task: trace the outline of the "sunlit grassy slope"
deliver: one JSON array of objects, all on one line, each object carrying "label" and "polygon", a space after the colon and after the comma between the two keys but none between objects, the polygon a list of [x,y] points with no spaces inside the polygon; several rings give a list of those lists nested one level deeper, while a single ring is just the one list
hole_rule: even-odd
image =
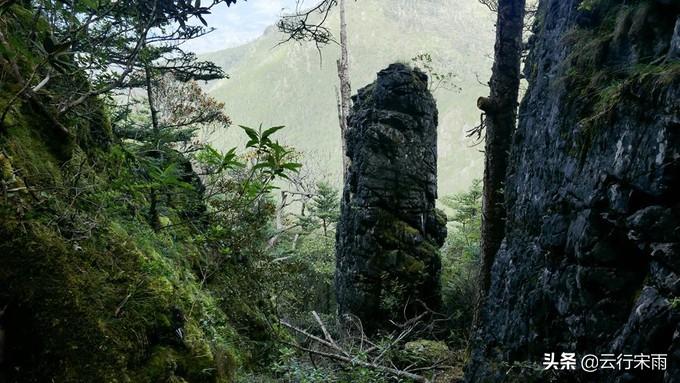
[{"label": "sunlit grassy slope", "polygon": [[[430,53],[443,72],[453,71],[457,76],[456,85],[463,89],[459,92],[440,89],[435,92],[440,113],[439,138],[439,183],[440,195],[467,189],[473,179],[481,177],[482,165],[481,146],[472,147],[473,141],[465,137],[465,131],[479,122],[479,112],[475,106],[476,98],[489,92],[476,78],[485,82],[489,77],[493,47],[493,15],[475,0],[360,0],[348,2],[348,30],[350,41],[350,67],[353,92],[374,80],[377,72],[393,62],[407,62],[418,53]],[[336,67],[340,47],[332,44],[321,49],[321,57],[313,44],[288,43],[276,46],[285,37],[272,27],[258,39],[241,47],[222,50],[205,56],[223,67],[232,77],[209,85],[209,91],[216,98],[226,103],[226,108],[235,123],[257,127],[261,122],[264,126],[287,125],[280,136],[282,142],[304,152],[306,164],[315,168],[319,175],[340,186],[341,162],[340,137],[337,116],[336,89],[338,82]],[[242,144],[240,128],[232,127],[226,132],[214,136],[212,142],[221,150]],[[338,30],[338,17],[336,9],[328,25],[334,31]]]}]

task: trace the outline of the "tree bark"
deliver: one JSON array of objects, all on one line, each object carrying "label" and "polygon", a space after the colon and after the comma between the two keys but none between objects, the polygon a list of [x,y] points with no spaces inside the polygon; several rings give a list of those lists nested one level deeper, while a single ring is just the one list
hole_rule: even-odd
[{"label": "tree bark", "polygon": [[345,0],[339,0],[340,22],[340,44],[341,52],[340,59],[337,61],[338,75],[340,82],[339,111],[339,120],[341,131],[342,152],[343,164],[343,178],[349,167],[349,159],[346,150],[346,141],[345,134],[348,128],[348,121],[351,105],[351,86],[349,76],[349,65],[347,41],[347,28],[345,10]]},{"label": "tree bark", "polygon": [[[144,63],[145,75],[145,81],[147,97],[147,102],[149,106],[150,110],[155,149],[158,151],[161,165],[163,164],[163,154],[159,147],[161,146],[160,139],[160,126],[158,117],[158,113],[153,96],[153,85],[151,69],[149,63]],[[158,210],[158,198],[156,189],[152,188],[150,191],[149,219],[152,227],[157,232],[160,228],[160,220]]]},{"label": "tree bark", "polygon": [[481,297],[485,297],[490,286],[491,269],[496,254],[504,237],[506,213],[504,201],[504,186],[511,142],[516,123],[520,76],[523,23],[525,11],[525,0],[499,0],[498,5],[498,12],[494,63],[490,83],[490,97],[478,99],[478,105],[486,114],[485,166],[483,188],[481,242]]},{"label": "tree bark", "polygon": [[151,69],[149,63],[144,63],[145,75],[145,79],[147,98],[147,102],[149,106],[152,124],[152,128],[156,141],[156,149],[159,149],[160,141],[160,127],[158,115],[158,111],[155,104],[152,87],[153,85]]}]

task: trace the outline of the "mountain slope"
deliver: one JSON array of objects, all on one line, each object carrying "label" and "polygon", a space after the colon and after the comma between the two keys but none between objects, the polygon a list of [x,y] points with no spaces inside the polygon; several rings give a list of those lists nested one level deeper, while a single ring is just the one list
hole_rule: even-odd
[{"label": "mountain slope", "polygon": [[[476,80],[488,78],[491,61],[489,54],[493,49],[493,15],[475,0],[426,0],[398,0],[387,3],[379,0],[363,0],[359,2],[348,2],[348,30],[350,42],[350,68],[353,91],[373,81],[377,72],[393,62],[410,62],[411,58],[421,53],[430,53],[439,73],[454,72],[457,76],[455,84],[463,89],[459,92],[439,89],[435,92],[440,113],[439,140],[439,188],[442,194],[467,189],[472,179],[481,177],[482,162],[479,147],[472,147],[473,142],[465,137],[465,131],[478,122],[479,116],[475,103],[476,97],[487,93],[487,89]],[[321,48],[321,53],[311,44],[288,43],[276,46],[285,37],[272,26],[258,39],[246,45],[209,54],[204,57],[220,64],[232,77],[210,85],[209,92],[225,104],[228,112],[236,123],[256,127],[261,123],[265,126],[286,125],[282,135],[284,143],[291,145],[306,154],[304,162],[339,186],[341,170],[340,136],[337,117],[336,89],[338,82],[336,69],[339,47],[334,44]],[[241,134],[236,127],[212,138],[213,143],[222,150],[238,145]],[[336,9],[328,25],[333,32],[338,30]]]}]

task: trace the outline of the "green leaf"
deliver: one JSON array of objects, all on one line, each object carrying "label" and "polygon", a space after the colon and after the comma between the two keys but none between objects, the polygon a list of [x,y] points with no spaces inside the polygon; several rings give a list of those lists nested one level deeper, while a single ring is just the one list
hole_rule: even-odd
[{"label": "green leaf", "polygon": [[264,141],[270,136],[274,133],[284,128],[286,126],[276,126],[266,130],[262,133],[261,140]]},{"label": "green leaf", "polygon": [[274,168],[270,162],[262,162],[253,166],[253,170],[269,168],[269,169],[273,169]]},{"label": "green leaf", "polygon": [[272,142],[270,141],[267,146],[274,150],[275,153],[283,153],[284,155],[289,153],[291,152],[287,150],[277,142]]},{"label": "green leaf", "polygon": [[299,163],[285,163],[281,165],[282,168],[293,171],[298,171],[303,165]]},{"label": "green leaf", "polygon": [[240,129],[241,127],[253,142],[254,140],[257,144],[260,141],[258,132],[255,130],[249,127],[241,125],[239,125]]}]

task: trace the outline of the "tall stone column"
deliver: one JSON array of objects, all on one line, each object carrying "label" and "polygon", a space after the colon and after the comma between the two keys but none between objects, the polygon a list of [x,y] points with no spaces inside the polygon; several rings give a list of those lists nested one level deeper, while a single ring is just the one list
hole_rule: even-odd
[{"label": "tall stone column", "polygon": [[358,91],[350,117],[346,137],[349,162],[341,206],[341,218],[337,229],[336,289],[340,314],[352,314],[361,319],[365,330],[369,333],[384,327],[389,319],[404,322],[404,313],[411,318],[424,310],[423,303],[435,311],[440,307],[440,262],[439,249],[443,244],[446,234],[444,214],[434,208],[437,195],[437,132],[438,114],[435,102],[427,87],[428,78],[422,71],[400,64],[393,64],[378,73],[377,81]]}]

